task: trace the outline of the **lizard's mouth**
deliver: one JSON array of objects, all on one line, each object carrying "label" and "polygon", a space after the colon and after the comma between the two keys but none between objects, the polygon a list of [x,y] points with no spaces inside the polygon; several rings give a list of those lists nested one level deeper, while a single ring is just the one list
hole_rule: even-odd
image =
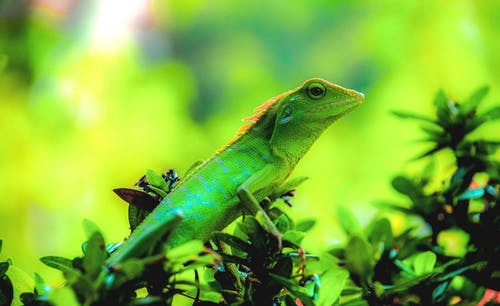
[{"label": "lizard's mouth", "polygon": [[324,104],[314,108],[311,111],[315,113],[330,113],[329,118],[336,118],[341,116],[351,111],[358,106],[363,103],[364,97],[363,93],[355,92],[352,95],[340,101],[336,101]]}]

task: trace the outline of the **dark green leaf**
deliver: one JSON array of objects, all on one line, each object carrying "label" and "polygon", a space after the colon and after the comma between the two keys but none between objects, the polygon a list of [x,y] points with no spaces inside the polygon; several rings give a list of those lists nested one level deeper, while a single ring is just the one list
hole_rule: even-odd
[{"label": "dark green leaf", "polygon": [[83,267],[87,274],[91,279],[95,279],[99,273],[103,268],[104,263],[107,256],[105,249],[105,244],[103,236],[98,232],[94,232],[88,242],[87,249],[85,255],[83,259]]},{"label": "dark green leaf", "polygon": [[128,219],[131,232],[132,231],[134,231],[137,226],[142,223],[142,221],[146,218],[149,213],[146,209],[142,209],[134,205],[129,205],[128,208]]},{"label": "dark green leaf", "polygon": [[464,114],[468,114],[472,112],[475,112],[477,108],[489,91],[489,87],[488,86],[484,86],[479,88],[475,91],[460,105],[462,113]]},{"label": "dark green leaf", "polygon": [[72,260],[67,258],[55,256],[47,256],[40,258],[40,261],[46,265],[52,268],[59,270],[63,272],[68,272],[72,271]]},{"label": "dark green leaf", "polygon": [[392,185],[395,190],[405,195],[411,195],[415,193],[415,190],[419,188],[417,184],[407,177],[403,176],[396,176],[392,181]]},{"label": "dark green leaf", "polygon": [[3,240],[0,239],[0,255],[1,253],[3,244]]},{"label": "dark green leaf", "polygon": [[248,253],[253,251],[253,247],[248,243],[241,239],[235,236],[230,235],[226,233],[220,232],[214,234],[214,238],[223,242],[231,246],[231,247],[239,249],[241,251]]},{"label": "dark green leaf", "polygon": [[445,126],[449,126],[451,122],[451,116],[452,110],[450,109],[451,103],[443,90],[439,90],[436,95],[435,97],[434,104],[436,108],[437,116],[439,120],[440,125]]},{"label": "dark green leaf", "polygon": [[384,250],[388,250],[392,248],[393,240],[392,230],[391,225],[388,219],[383,218],[377,220],[370,225],[369,230],[367,236],[369,241],[373,246],[377,246],[382,245]]},{"label": "dark green leaf", "polygon": [[477,117],[483,122],[491,121],[500,119],[500,106],[496,106],[482,113]]},{"label": "dark green leaf", "polygon": [[101,231],[97,225],[92,221],[88,219],[84,219],[83,222],[83,228],[86,235],[87,239],[90,239],[96,231],[100,233]]},{"label": "dark green leaf", "polygon": [[3,275],[1,276],[0,277],[0,305],[11,305],[13,298],[13,288],[12,284],[10,280],[7,276]]},{"label": "dark green leaf", "polygon": [[338,220],[343,229],[348,235],[352,235],[361,232],[361,226],[358,220],[354,214],[349,209],[344,206],[338,206],[337,208],[337,212]]},{"label": "dark green leaf", "polygon": [[316,224],[316,220],[311,218],[312,219],[305,219],[300,221],[296,224],[294,228],[296,231],[307,232],[312,229],[315,225]]},{"label": "dark green leaf", "polygon": [[437,124],[437,122],[431,118],[421,115],[407,112],[401,111],[391,111],[392,114],[400,118],[405,119],[415,119],[420,120],[431,123],[436,124]]},{"label": "dark green leaf", "polygon": [[39,295],[47,295],[48,293],[47,287],[42,277],[37,273],[34,274],[35,292]]},{"label": "dark green leaf", "polygon": [[289,257],[281,257],[277,262],[275,266],[272,270],[272,273],[285,277],[290,278],[291,274],[292,274],[293,266],[292,259]]},{"label": "dark green leaf", "polygon": [[353,236],[349,241],[345,249],[345,255],[346,265],[349,271],[354,274],[360,277],[363,281],[370,281],[373,274],[374,260],[372,256],[373,252],[371,245],[364,239],[358,236]]},{"label": "dark green leaf", "polygon": [[307,289],[303,288],[293,281],[287,278],[271,273],[270,272],[269,276],[281,284],[296,297],[299,298],[304,306],[314,306],[314,303],[310,295],[308,294]]},{"label": "dark green leaf", "polygon": [[0,278],[4,276],[9,267],[9,263],[7,262],[1,262],[0,265]]},{"label": "dark green leaf", "polygon": [[290,226],[288,218],[285,214],[283,214],[280,216],[275,220],[274,219],[274,223],[276,227],[280,233],[286,233],[288,230]]}]

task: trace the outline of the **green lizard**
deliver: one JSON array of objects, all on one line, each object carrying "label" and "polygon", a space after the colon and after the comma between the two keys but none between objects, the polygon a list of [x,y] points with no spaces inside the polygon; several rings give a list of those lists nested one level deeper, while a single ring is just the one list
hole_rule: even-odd
[{"label": "green lizard", "polygon": [[[279,188],[305,153],[324,130],[335,121],[359,105],[363,100],[363,94],[343,88],[324,80],[315,78],[308,80],[300,87],[277,96],[257,108],[259,112],[248,119],[251,123],[239,129],[236,138],[186,176],[161,202],[132,233],[128,239],[109,258],[106,263],[109,268],[126,259],[142,255],[171,229],[166,245],[170,247],[177,246],[192,239],[208,240],[213,232],[221,230],[244,212],[259,216],[265,229],[273,234],[281,244],[281,235],[259,204],[263,200]],[[173,229],[172,222],[176,224]]]}]

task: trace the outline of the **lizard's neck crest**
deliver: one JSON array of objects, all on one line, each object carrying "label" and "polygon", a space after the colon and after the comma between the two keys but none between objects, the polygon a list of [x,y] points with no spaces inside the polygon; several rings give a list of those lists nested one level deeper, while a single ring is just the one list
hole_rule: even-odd
[{"label": "lizard's neck crest", "polygon": [[255,108],[255,113],[252,115],[241,120],[244,122],[248,122],[240,127],[233,138],[216,152],[219,153],[238,140],[242,135],[246,134],[249,129],[256,124],[261,117],[267,112],[272,105],[273,105],[289,92],[286,92],[281,94],[270,99],[261,105]]}]

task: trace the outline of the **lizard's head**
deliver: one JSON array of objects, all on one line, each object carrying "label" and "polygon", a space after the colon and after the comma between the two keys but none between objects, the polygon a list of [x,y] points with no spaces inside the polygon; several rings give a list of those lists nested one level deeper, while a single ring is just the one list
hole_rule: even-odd
[{"label": "lizard's head", "polygon": [[351,111],[363,101],[364,95],[353,90],[346,89],[322,79],[316,78],[308,80],[301,86],[295,90],[287,92],[276,101],[273,108],[275,112],[275,120],[271,140],[271,144],[277,152],[284,151],[283,153],[300,158],[320,134],[330,125],[336,120]]}]

